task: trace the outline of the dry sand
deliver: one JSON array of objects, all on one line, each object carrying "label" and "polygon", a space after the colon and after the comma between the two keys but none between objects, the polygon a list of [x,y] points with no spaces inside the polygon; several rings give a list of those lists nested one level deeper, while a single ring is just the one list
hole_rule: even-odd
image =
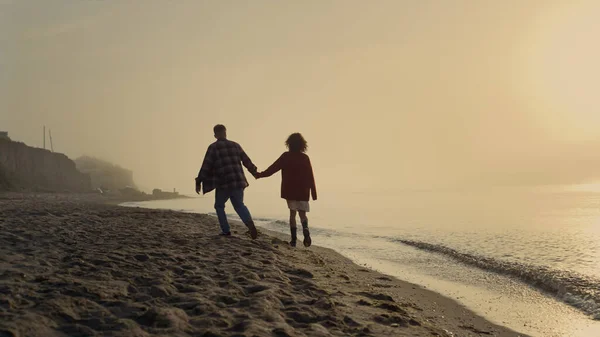
[{"label": "dry sand", "polygon": [[451,300],[415,285],[362,268],[333,251],[319,247],[291,248],[284,241],[262,232],[257,240],[251,240],[239,224],[233,224],[234,237],[218,237],[219,228],[215,218],[204,215],[113,206],[99,203],[98,197],[54,195],[0,194],[0,336],[350,336],[523,336],[503,327],[492,324]]}]

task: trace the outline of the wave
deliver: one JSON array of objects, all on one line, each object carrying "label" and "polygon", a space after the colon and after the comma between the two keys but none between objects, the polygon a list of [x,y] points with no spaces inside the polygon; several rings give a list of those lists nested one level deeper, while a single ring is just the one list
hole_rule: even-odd
[{"label": "wave", "polygon": [[600,320],[600,280],[572,272],[560,271],[547,267],[515,262],[504,261],[492,258],[460,252],[454,249],[441,245],[417,241],[400,239],[390,239],[390,240],[424,250],[445,255],[465,264],[504,275],[510,276],[556,297],[560,300],[582,311],[596,320]]}]

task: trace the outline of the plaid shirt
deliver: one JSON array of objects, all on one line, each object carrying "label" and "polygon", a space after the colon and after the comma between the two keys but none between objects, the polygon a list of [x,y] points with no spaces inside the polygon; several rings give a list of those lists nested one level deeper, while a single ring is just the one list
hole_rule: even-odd
[{"label": "plaid shirt", "polygon": [[198,179],[202,182],[203,186],[202,190],[204,195],[216,188],[228,188],[237,189],[249,186],[243,170],[242,165],[246,167],[250,173],[255,176],[257,173],[257,168],[250,159],[238,143],[225,139],[219,139],[208,147],[203,163],[198,175]]}]

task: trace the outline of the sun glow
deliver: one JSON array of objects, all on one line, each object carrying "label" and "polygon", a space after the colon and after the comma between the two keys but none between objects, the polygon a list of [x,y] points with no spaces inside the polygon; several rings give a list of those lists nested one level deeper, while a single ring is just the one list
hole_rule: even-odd
[{"label": "sun glow", "polygon": [[600,193],[600,181],[596,181],[596,182],[585,183],[581,184],[572,185],[564,187],[563,190],[569,192],[583,192],[596,193]]},{"label": "sun glow", "polygon": [[543,13],[532,23],[524,41],[525,68],[521,70],[524,78],[520,89],[531,110],[538,115],[541,124],[557,137],[569,140],[587,140],[597,137],[598,124],[600,123],[600,45],[597,40],[600,35],[600,1],[580,1],[578,2],[565,2]]}]

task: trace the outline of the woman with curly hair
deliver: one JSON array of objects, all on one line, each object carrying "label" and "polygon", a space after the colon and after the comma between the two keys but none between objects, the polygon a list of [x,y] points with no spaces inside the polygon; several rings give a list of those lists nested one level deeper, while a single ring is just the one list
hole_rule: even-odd
[{"label": "woman with curly hair", "polygon": [[301,221],[304,239],[303,243],[305,247],[311,246],[311,240],[306,213],[310,210],[309,203],[309,199],[312,194],[313,201],[317,200],[317,195],[315,181],[311,163],[309,157],[305,153],[308,147],[307,143],[303,136],[299,133],[293,133],[287,139],[285,144],[289,151],[283,153],[268,169],[257,174],[257,178],[262,178],[271,176],[281,170],[282,172],[281,198],[286,199],[288,207],[290,211],[290,224],[291,238],[290,245],[295,248],[297,239],[296,228],[296,214],[298,213]]}]

